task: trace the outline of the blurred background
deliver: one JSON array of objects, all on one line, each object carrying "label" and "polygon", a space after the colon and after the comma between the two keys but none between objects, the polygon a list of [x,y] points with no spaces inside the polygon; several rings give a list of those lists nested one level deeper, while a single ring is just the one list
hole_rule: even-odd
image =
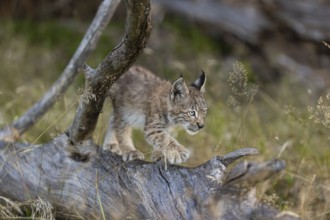
[{"label": "blurred background", "polygon": [[[293,210],[306,219],[330,219],[330,21],[330,2],[323,0],[261,0],[257,1],[219,0],[152,0],[152,18],[153,28],[148,45],[136,63],[146,67],[161,77],[173,81],[182,73],[189,84],[198,76],[201,69],[207,73],[206,97],[209,108],[205,130],[194,136],[189,136],[182,130],[176,131],[178,140],[194,152],[186,166],[196,166],[217,155],[222,155],[238,148],[252,146],[258,148],[261,155],[248,159],[259,161],[275,158],[286,160],[287,168],[279,176],[258,186],[258,197],[282,210]],[[59,76],[71,58],[95,14],[100,1],[56,0],[0,0],[0,127],[10,123],[24,112],[41,97]],[[23,136],[22,141],[41,143],[47,142],[70,126],[84,81],[81,73],[72,86],[50,111],[29,131]],[[95,50],[86,62],[94,68],[120,40],[125,28],[125,5],[121,4],[102,36]],[[106,102],[94,137],[98,144],[102,142],[111,110],[110,102]],[[149,156],[151,149],[144,141],[142,133],[137,131],[134,133],[135,145]]]}]

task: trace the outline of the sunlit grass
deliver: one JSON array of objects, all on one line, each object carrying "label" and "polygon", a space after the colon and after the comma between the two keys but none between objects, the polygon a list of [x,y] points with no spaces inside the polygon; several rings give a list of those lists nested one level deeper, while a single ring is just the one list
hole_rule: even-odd
[{"label": "sunlit grass", "polygon": [[[292,77],[286,77],[275,85],[263,85],[256,91],[249,91],[253,96],[235,97],[240,100],[239,105],[228,105],[228,99],[234,95],[230,82],[230,73],[235,71],[235,60],[229,65],[222,62],[222,52],[215,52],[224,47],[209,39],[196,29],[186,32],[189,36],[180,34],[183,27],[179,23],[172,26],[168,23],[155,29],[148,45],[149,52],[140,56],[138,62],[162,77],[172,81],[182,72],[187,82],[192,81],[202,68],[207,74],[206,96],[209,107],[205,129],[195,136],[189,136],[182,130],[177,130],[177,138],[182,144],[192,150],[192,155],[186,165],[196,166],[217,155],[222,155],[239,148],[249,146],[257,148],[260,152],[260,156],[247,159],[261,161],[274,158],[280,158],[286,162],[287,168],[281,175],[258,186],[259,197],[281,209],[295,211],[305,219],[330,219],[330,135],[328,124],[329,109],[328,94],[317,95],[303,86],[296,84]],[[30,24],[29,29],[21,24],[8,23],[3,26],[6,31],[1,33],[0,50],[4,53],[0,58],[1,71],[0,76],[0,126],[4,126],[18,117],[40,98],[62,71],[79,42],[81,33],[73,33],[65,27],[52,23],[48,25],[44,22],[41,26]],[[24,135],[22,141],[43,143],[66,130],[71,124],[78,101],[79,95],[78,89],[83,87],[83,77],[79,76],[75,83],[49,112],[29,131]],[[112,106],[107,101],[94,134],[94,139],[98,144],[102,143]],[[102,45],[92,55],[88,62],[96,65],[119,39],[108,37],[101,40]],[[242,68],[246,70],[247,77],[241,78],[247,82],[237,88],[247,91],[255,81],[255,76],[247,63],[243,61]],[[136,147],[148,154],[152,148],[144,141],[142,132],[134,132],[134,140]],[[72,47],[66,48],[66,39],[70,39]],[[109,34],[113,36],[122,36],[118,32]],[[63,36],[52,36],[64,32]]]}]

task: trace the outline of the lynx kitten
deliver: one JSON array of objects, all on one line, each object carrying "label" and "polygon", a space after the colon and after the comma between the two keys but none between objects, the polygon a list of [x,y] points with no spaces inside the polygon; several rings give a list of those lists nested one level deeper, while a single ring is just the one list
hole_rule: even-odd
[{"label": "lynx kitten", "polygon": [[204,127],[204,119],[207,112],[207,107],[203,95],[206,78],[204,71],[197,80],[187,87],[182,77],[171,83],[161,79],[142,67],[134,66],[121,76],[112,87],[110,91],[110,96],[112,100],[113,110],[109,124],[109,128],[102,148],[110,150],[115,153],[122,155],[124,161],[136,159],[143,159],[144,155],[134,147],[131,137],[131,127],[143,129],[146,141],[154,147],[153,158],[156,159],[163,157],[171,163],[182,163],[188,159],[190,152],[176,140],[170,136],[169,129],[176,125],[181,125],[191,135],[195,134]]}]

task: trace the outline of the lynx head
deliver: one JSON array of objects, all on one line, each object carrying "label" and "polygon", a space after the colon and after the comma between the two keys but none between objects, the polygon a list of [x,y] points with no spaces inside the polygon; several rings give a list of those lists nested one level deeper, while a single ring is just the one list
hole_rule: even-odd
[{"label": "lynx head", "polygon": [[201,129],[204,127],[204,121],[207,111],[207,106],[203,94],[205,90],[205,86],[206,78],[205,74],[202,70],[200,77],[189,86],[186,85],[182,76],[173,83],[171,89],[169,98],[171,107],[169,113],[169,118],[172,123],[180,125],[184,127],[188,134],[193,135],[197,133]]}]

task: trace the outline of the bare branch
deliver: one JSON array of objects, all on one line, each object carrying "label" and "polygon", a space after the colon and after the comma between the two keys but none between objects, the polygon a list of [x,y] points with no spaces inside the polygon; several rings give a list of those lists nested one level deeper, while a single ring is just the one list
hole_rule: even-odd
[{"label": "bare branch", "polygon": [[231,152],[225,155],[221,158],[223,163],[227,166],[237,160],[241,158],[241,157],[248,156],[254,156],[259,154],[259,151],[255,148],[241,148],[243,149],[239,149],[233,152]]},{"label": "bare branch", "polygon": [[89,27],[78,48],[68,64],[58,79],[44,96],[11,125],[7,126],[0,131],[0,140],[15,140],[30,128],[52,107],[73,81],[77,75],[78,71],[95,47],[101,34],[111,18],[120,1],[121,0],[104,0],[99,7],[94,19]]},{"label": "bare branch", "polygon": [[[151,30],[150,13],[150,0],[144,0],[136,1],[132,0],[126,0],[127,11],[126,30],[121,42],[116,46],[98,66],[94,71],[90,68],[85,68],[88,78],[86,78],[85,91],[80,100],[73,123],[69,130],[68,134],[70,139],[73,143],[90,138],[95,128],[100,111],[101,112],[106,95],[111,86],[120,75],[127,71],[136,59],[138,55],[146,45]],[[86,102],[86,97],[94,97]]]},{"label": "bare branch", "polygon": [[285,162],[277,159],[273,159],[273,160],[262,163],[251,162],[245,161],[238,164],[233,168],[227,176],[224,182],[224,185],[237,185],[250,187],[248,186],[254,186],[256,183],[264,181],[285,168]]}]

